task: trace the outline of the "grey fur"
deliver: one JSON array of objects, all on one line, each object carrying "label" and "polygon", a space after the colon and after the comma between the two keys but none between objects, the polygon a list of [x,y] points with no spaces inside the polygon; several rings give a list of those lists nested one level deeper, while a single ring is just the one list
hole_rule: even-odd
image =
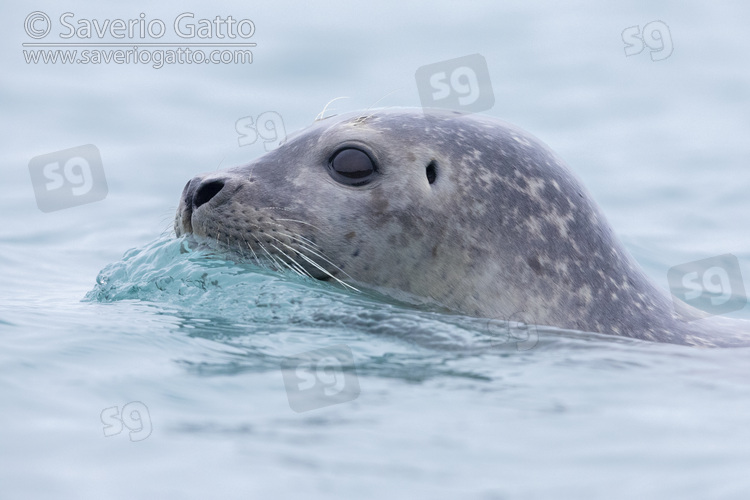
[{"label": "grey fur", "polygon": [[[290,138],[282,146],[247,165],[197,177],[186,186],[175,221],[176,233],[203,236],[318,278],[332,278],[353,286],[360,284],[404,292],[472,316],[506,319],[522,311],[538,324],[665,342],[701,346],[725,346],[747,344],[750,330],[743,322],[714,317],[688,322],[698,313],[687,306],[675,315],[671,298],[651,282],[616,238],[596,204],[561,159],[533,136],[511,125],[486,117],[417,109],[355,113],[323,119]],[[363,187],[349,187],[335,182],[326,169],[333,153],[346,144],[364,147],[378,163],[377,180]],[[225,185],[211,201],[194,210],[191,202],[200,184],[219,178]],[[426,166],[433,161],[437,164],[437,180],[431,185],[425,175]]]}]

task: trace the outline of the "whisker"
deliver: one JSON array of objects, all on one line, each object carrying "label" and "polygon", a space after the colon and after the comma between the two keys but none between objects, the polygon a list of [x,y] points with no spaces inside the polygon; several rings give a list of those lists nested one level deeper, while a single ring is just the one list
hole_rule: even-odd
[{"label": "whisker", "polygon": [[[403,90],[402,88],[397,88],[387,94],[376,101],[370,106],[365,110],[365,113],[374,107],[377,103],[381,101],[387,97],[398,91]],[[373,111],[370,115],[358,117],[355,121],[355,124],[359,124],[363,123],[368,119],[375,114],[376,111]],[[387,109],[394,106],[389,106],[385,108]]]},{"label": "whisker", "polygon": [[245,243],[250,251],[252,252],[255,262],[259,264],[260,263],[256,253],[254,251],[250,245],[247,241],[242,235],[241,237],[242,239]]},{"label": "whisker", "polygon": [[355,291],[359,292],[358,289],[344,282],[335,276],[308,257],[302,252],[297,252],[302,258],[321,271],[329,277],[333,279],[340,284]]},{"label": "whisker", "polygon": [[[322,250],[317,244],[302,236],[290,234],[285,226],[276,222],[277,220],[309,225],[319,231],[324,232],[312,224],[304,221],[292,219],[271,219],[270,224],[283,230],[282,234],[288,237],[298,245],[299,249],[288,245],[278,238],[270,234],[265,235],[274,240],[287,249],[298,255],[305,261],[328,277],[343,286],[357,292],[361,291],[335,276],[305,253],[309,253],[334,268],[348,278],[353,279],[350,275],[322,254]],[[271,242],[267,243],[279,253],[275,255],[268,250],[259,239],[253,236],[253,240],[274,265],[279,269],[287,268],[298,275],[315,279],[305,267],[291,255]],[[255,262],[262,265],[260,258],[248,241],[243,236],[239,236],[252,253]],[[222,231],[217,231],[215,235],[216,244],[221,245],[220,236]],[[230,234],[226,233],[226,244],[230,249]],[[206,221],[203,225],[204,234],[209,235]],[[266,209],[283,210],[289,210],[281,207],[266,207]],[[242,246],[238,241],[238,249],[242,255]]]},{"label": "whisker", "polygon": [[[273,221],[269,221],[269,224],[273,225],[282,229],[284,234],[287,234],[287,227],[284,225],[274,222],[279,220],[288,221],[299,222],[304,224],[304,222],[300,221],[294,221],[290,219],[274,219]],[[311,244],[317,246],[316,244],[310,241]],[[316,228],[314,229],[317,229],[322,232],[323,231]]]},{"label": "whisker", "polygon": [[[302,246],[308,251],[325,262],[330,265],[350,279],[354,279],[352,277],[329,259],[321,254],[322,251],[318,245],[308,239],[298,235],[289,234],[284,230],[284,234],[294,240],[297,240],[297,243]],[[291,219],[275,219],[278,220],[289,221],[307,224],[304,222]],[[286,230],[285,226],[280,224],[270,223],[282,228]],[[305,245],[300,239],[305,241],[309,245]],[[308,224],[314,227],[320,231],[320,229],[311,224]],[[283,244],[284,243],[278,240],[278,241]]]},{"label": "whisker", "polygon": [[[273,256],[257,238],[256,241],[260,246],[261,248],[271,260],[273,262],[278,266],[280,262],[279,259]],[[285,266],[282,262],[281,267]]]},{"label": "whisker", "polygon": [[401,90],[403,90],[403,88],[398,88],[393,90],[374,102],[371,106],[368,107],[366,111],[368,111],[371,109],[378,103],[384,99],[397,92]]},{"label": "whisker", "polygon": [[[287,221],[307,225],[319,231],[320,233],[325,234],[325,231],[312,224],[308,222],[303,221],[294,219],[272,219],[271,224],[278,227],[284,229],[284,234],[292,236],[285,231],[287,230],[286,226],[277,223],[276,221]],[[312,241],[298,234],[297,237],[305,241],[313,247],[319,249],[319,245]],[[277,209],[284,210],[286,209],[278,208]]]},{"label": "whisker", "polygon": [[285,263],[289,269],[293,271],[297,275],[308,277],[308,273],[303,271],[305,270],[300,271],[297,267],[299,265],[292,257],[282,250],[273,244],[268,243],[270,246],[279,252],[291,262],[289,264]]},{"label": "whisker", "polygon": [[[294,263],[294,259],[285,252],[277,247],[272,243],[268,242],[269,246],[276,250],[282,255]],[[292,268],[289,264],[282,259],[281,256],[278,256],[279,261],[280,261],[288,268],[297,274],[301,274],[297,270]],[[281,243],[278,239],[268,233],[267,236]]]},{"label": "whisker", "polygon": [[[294,219],[271,219],[277,221],[287,221],[299,223],[308,225],[319,231],[323,233],[324,231],[316,226],[308,222]],[[272,210],[291,211],[290,209],[282,207],[261,207],[260,210]]]},{"label": "whisker", "polygon": [[276,219],[274,220],[281,221],[288,221],[303,224],[308,225],[321,232],[322,233],[323,232],[321,229],[314,225],[308,222],[291,219]]},{"label": "whisker", "polygon": [[[303,275],[308,277],[314,279],[314,277],[290,255],[285,252],[274,245],[271,245],[289,259],[293,265],[295,265]],[[271,235],[268,236],[272,238],[284,246],[284,243],[280,240]]]},{"label": "whisker", "polygon": [[338,97],[331,100],[325,105],[323,109],[316,117],[314,121],[318,121],[324,119],[324,115],[329,105],[337,100],[349,98],[350,97],[343,96],[342,97]]},{"label": "whisker", "polygon": [[300,235],[293,235],[292,237],[299,240],[302,240],[313,248],[318,250],[322,252],[319,245],[316,243]]},{"label": "whisker", "polygon": [[[332,274],[324,268],[307,256],[302,252],[293,248],[279,240],[276,240],[281,244],[291,250],[296,251],[302,258],[322,272],[342,285],[358,292],[358,289],[344,282]],[[320,258],[326,261],[338,270],[344,274],[351,278],[348,274],[343,271],[337,266],[315,252],[309,249],[306,249]]]},{"label": "whisker", "polygon": [[172,223],[172,224],[161,231],[160,236],[160,237],[164,237],[165,236],[171,232],[174,232],[174,223]]},{"label": "whisker", "polygon": [[[298,275],[302,275],[298,271],[283,259],[279,256],[278,259],[281,264],[285,267],[293,272]],[[269,243],[270,246],[279,252],[283,255],[286,256],[286,254],[277,247],[274,245]]]},{"label": "whisker", "polygon": [[218,170],[223,162],[225,158],[226,157],[222,157],[222,158],[218,164],[216,168],[216,170]]},{"label": "whisker", "polygon": [[[342,273],[350,279],[354,279],[351,276],[327,258],[306,245],[298,241],[298,244],[306,250],[308,251],[332,266]],[[288,235],[293,239],[296,238],[292,235]]]}]

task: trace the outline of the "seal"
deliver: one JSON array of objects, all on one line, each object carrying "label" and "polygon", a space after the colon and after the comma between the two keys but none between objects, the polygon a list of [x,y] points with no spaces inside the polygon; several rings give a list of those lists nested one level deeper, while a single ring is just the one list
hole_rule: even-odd
[{"label": "seal", "polygon": [[672,298],[651,282],[617,239],[595,202],[561,159],[536,138],[514,126],[489,117],[436,110],[388,109],[323,118],[287,139],[281,146],[248,164],[195,177],[184,187],[175,221],[176,236],[191,234],[216,241],[245,255],[318,279],[332,280],[350,287],[363,286],[419,297],[465,315],[490,318],[508,318],[522,310],[536,324],[654,341],[699,346],[748,345],[750,338],[749,322],[718,317],[695,320],[701,313],[686,305],[674,308]]}]

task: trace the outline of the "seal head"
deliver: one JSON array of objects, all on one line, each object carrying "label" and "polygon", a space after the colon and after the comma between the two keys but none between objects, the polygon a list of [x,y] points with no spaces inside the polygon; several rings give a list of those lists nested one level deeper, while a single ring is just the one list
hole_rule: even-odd
[{"label": "seal head", "polygon": [[279,148],[246,165],[196,177],[184,188],[175,222],[177,236],[190,233],[220,242],[248,256],[261,258],[315,278],[335,280],[350,286],[363,285],[420,297],[464,314],[492,318],[510,318],[521,312],[537,324],[658,341],[701,346],[736,345],[750,338],[740,333],[735,322],[721,318],[690,321],[699,315],[688,307],[675,313],[671,298],[654,285],[623,248],[592,198],[560,158],[533,136],[512,125],[487,117],[450,112],[400,109],[348,114],[325,119],[290,137]]}]

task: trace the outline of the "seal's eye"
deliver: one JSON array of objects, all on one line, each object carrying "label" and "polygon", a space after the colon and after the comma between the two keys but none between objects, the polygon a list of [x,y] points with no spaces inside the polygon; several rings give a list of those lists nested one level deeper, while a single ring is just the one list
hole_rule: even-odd
[{"label": "seal's eye", "polygon": [[376,170],[374,162],[369,155],[360,149],[352,148],[346,148],[340,150],[334,154],[329,163],[329,171],[333,179],[340,183],[352,186],[360,186],[370,182]]}]

